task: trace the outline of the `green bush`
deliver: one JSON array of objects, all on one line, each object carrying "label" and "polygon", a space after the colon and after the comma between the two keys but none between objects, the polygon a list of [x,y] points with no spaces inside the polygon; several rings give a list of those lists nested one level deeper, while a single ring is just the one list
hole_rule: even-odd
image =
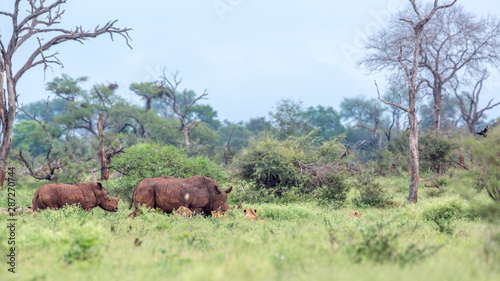
[{"label": "green bush", "polygon": [[77,260],[83,261],[98,257],[100,253],[99,252],[96,246],[99,242],[99,239],[96,237],[84,237],[75,239],[74,244],[68,249],[64,253],[64,261],[69,264],[70,264]]},{"label": "green bush", "polygon": [[401,153],[389,151],[386,146],[373,152],[371,157],[373,164],[372,166],[375,172],[379,174],[384,176],[393,175],[401,175],[401,169],[405,170],[409,170],[409,161],[402,161],[402,158],[404,158]]},{"label": "green bush", "polygon": [[399,237],[403,234],[403,230],[387,230],[391,223],[383,222],[377,222],[360,227],[356,230],[361,237],[353,240],[351,244],[347,246],[347,250],[352,256],[355,262],[361,262],[364,260],[369,260],[380,264],[388,262],[398,263],[402,266],[419,261],[433,254],[439,250],[441,246],[433,245],[424,245],[420,247],[416,244],[412,243],[403,248],[399,244]]},{"label": "green bush", "polygon": [[119,193],[130,195],[135,187],[143,178],[154,177],[168,176],[180,178],[186,178],[198,175],[203,175],[212,179],[222,184],[228,176],[224,169],[218,166],[205,157],[188,157],[183,149],[179,149],[173,146],[154,143],[152,144],[140,144],[127,148],[124,153],[114,158],[111,167],[119,172],[123,175],[118,181],[116,188]]},{"label": "green bush", "polygon": [[341,207],[346,199],[351,186],[347,180],[347,176],[341,173],[339,174],[330,174],[327,179],[327,183],[322,187],[317,189],[316,196],[320,203],[337,207]]},{"label": "green bush", "polygon": [[472,219],[477,218],[478,212],[472,205],[463,200],[455,199],[450,199],[448,200],[442,200],[437,203],[430,206],[423,211],[423,218],[429,221],[434,221],[438,218],[446,219],[449,220],[466,218],[467,219]]},{"label": "green bush", "polygon": [[286,192],[274,192],[281,190],[265,189],[259,188],[247,182],[241,180],[230,184],[234,187],[229,198],[231,204],[238,204],[243,202],[248,203],[253,203],[257,204],[264,203],[282,203],[284,204],[296,202],[305,202],[311,200],[311,196],[303,193],[302,191],[295,187],[287,189]]},{"label": "green bush", "polygon": [[451,222],[458,219],[474,219],[478,217],[480,212],[477,208],[470,204],[465,201],[456,199],[449,200],[443,200],[438,203],[431,206],[425,209],[422,214],[424,219],[436,223],[438,231],[449,234],[453,234],[453,229],[451,225]]},{"label": "green bush", "polygon": [[270,136],[266,135],[250,140],[249,145],[243,149],[234,159],[234,166],[240,179],[251,183],[258,189],[267,189],[279,195],[297,188],[303,193],[308,193],[324,187],[324,195],[327,199],[344,200],[349,189],[348,185],[344,184],[343,178],[335,175],[344,169],[341,165],[340,154],[346,150],[339,138],[324,142],[314,137],[316,130],[301,138],[290,137],[282,141]]},{"label": "green bush", "polygon": [[472,154],[474,159],[476,172],[476,178],[475,188],[480,191],[484,189],[494,201],[500,203],[500,127],[496,127],[492,128],[491,127],[487,137],[469,141],[469,143],[472,147]]},{"label": "green bush", "polygon": [[387,203],[390,198],[386,193],[386,191],[379,183],[375,181],[373,177],[368,176],[359,176],[356,183],[356,187],[357,193],[354,199],[353,198],[353,203],[359,206],[363,206],[384,207]]},{"label": "green bush", "polygon": [[92,175],[89,171],[93,170],[99,165],[94,161],[82,162],[79,164],[72,162],[67,158],[63,158],[62,163],[64,168],[64,172],[60,172],[56,174],[55,180],[58,180],[63,183],[69,184],[73,184],[76,182],[85,182],[93,180]]},{"label": "green bush", "polygon": [[[451,165],[451,153],[458,145],[443,135],[436,135],[433,131],[419,135],[419,156],[420,170],[424,172],[429,170],[437,174],[440,174],[448,169]],[[387,149],[395,155],[402,155],[407,159],[409,156],[409,131],[399,136],[392,139]]]}]

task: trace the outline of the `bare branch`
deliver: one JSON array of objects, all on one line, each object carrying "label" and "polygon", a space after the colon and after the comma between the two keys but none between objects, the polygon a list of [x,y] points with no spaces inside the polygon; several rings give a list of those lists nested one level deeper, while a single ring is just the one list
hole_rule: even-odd
[{"label": "bare branch", "polygon": [[22,152],[22,150],[19,150],[18,154],[18,158],[24,163],[26,167],[29,171],[31,176],[34,178],[41,180],[50,180],[51,178],[50,174],[40,175],[32,169],[32,167],[27,160],[23,157]]},{"label": "bare branch", "polygon": [[2,11],[0,11],[0,15],[4,15],[12,18],[15,16],[13,14]]},{"label": "bare branch", "polygon": [[97,28],[92,32],[86,31],[88,32],[83,31],[82,27],[77,27],[74,31],[68,30],[63,31],[63,34],[50,39],[47,43],[43,44],[33,52],[31,56],[27,60],[25,64],[21,67],[14,77],[14,81],[17,82],[20,77],[28,70],[36,65],[34,62],[36,58],[40,55],[45,51],[58,44],[68,41],[76,41],[81,43],[89,38],[94,38],[100,35],[105,34],[109,34],[113,40],[113,34],[117,34],[125,38],[126,44],[131,48],[129,41],[131,39],[128,33],[131,29],[129,28],[117,28],[113,25],[117,22],[117,20],[106,23],[102,28]]},{"label": "bare branch", "polygon": [[48,168],[52,170],[52,165],[50,159],[50,155],[52,147],[53,142],[52,137],[47,127],[47,123],[49,111],[49,106],[48,101],[49,103],[49,98],[47,98],[46,107],[46,111],[45,122],[42,122],[38,117],[37,119],[36,115],[33,116],[26,111],[23,107],[18,107],[19,111],[20,110],[29,117],[33,120],[37,122],[43,129],[47,135],[49,140],[49,145],[46,157]]},{"label": "bare branch", "polygon": [[171,103],[170,107],[173,112],[177,117],[180,123],[180,126],[176,128],[183,133],[187,148],[190,144],[189,135],[201,122],[197,121],[198,119],[198,113],[194,116],[193,120],[189,121],[188,118],[191,109],[194,105],[198,101],[208,95],[207,90],[204,90],[203,94],[195,98],[188,104],[187,95],[187,89],[184,89],[182,93],[183,93],[184,108],[181,113],[181,105],[177,98],[177,89],[183,79],[177,77],[179,72],[172,74],[173,80],[166,77],[165,68],[161,77],[162,81],[160,87],[164,90],[165,94],[161,97],[167,105]]},{"label": "bare branch", "polygon": [[402,105],[390,102],[388,102],[382,99],[380,94],[378,86],[376,80],[374,81],[377,91],[378,95],[378,99],[385,104],[388,105],[394,106],[406,112],[409,112],[409,109],[402,106]]},{"label": "bare branch", "polygon": [[50,157],[51,152],[53,143],[52,137],[48,129],[47,125],[49,110],[48,100],[47,98],[46,106],[46,110],[45,121],[43,122],[35,115],[29,114],[22,106],[17,108],[33,120],[37,122],[44,130],[48,137],[49,141],[49,145],[48,150],[46,156],[47,165],[49,172],[42,176],[35,172],[32,168],[28,162],[22,155],[22,151],[20,149],[18,155],[19,159],[23,162],[30,172],[30,173],[34,178],[42,180],[51,180],[56,172],[61,166],[60,160],[58,157],[52,164]]}]

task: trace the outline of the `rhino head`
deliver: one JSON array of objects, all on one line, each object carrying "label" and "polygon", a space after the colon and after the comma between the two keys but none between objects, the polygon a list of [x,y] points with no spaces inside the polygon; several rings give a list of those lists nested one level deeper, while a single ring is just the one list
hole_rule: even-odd
[{"label": "rhino head", "polygon": [[232,191],[232,187],[228,188],[227,190],[223,190],[219,187],[217,183],[214,182],[214,193],[212,196],[212,210],[209,211],[218,211],[223,213],[230,209],[227,199],[227,194],[228,194]]},{"label": "rhino head", "polygon": [[119,196],[115,198],[112,197],[107,195],[107,191],[102,185],[99,181],[96,185],[96,187],[97,191],[95,193],[97,197],[98,206],[107,211],[113,212],[117,212],[118,208],[118,204],[120,197],[121,196]]}]

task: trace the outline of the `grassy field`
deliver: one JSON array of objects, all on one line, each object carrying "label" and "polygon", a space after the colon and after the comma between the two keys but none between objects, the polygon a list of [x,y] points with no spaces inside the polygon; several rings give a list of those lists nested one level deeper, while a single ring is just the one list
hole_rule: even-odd
[{"label": "grassy field", "polygon": [[[134,219],[129,219],[128,202],[120,202],[118,213],[110,213],[97,208],[88,213],[72,206],[58,211],[49,210],[43,211],[33,217],[25,213],[17,217],[15,234],[16,248],[16,273],[7,272],[6,255],[9,250],[8,240],[7,215],[0,216],[1,280],[108,280],[297,280],[497,280],[500,276],[498,240],[490,238],[500,232],[500,225],[479,219],[477,203],[492,201],[484,193],[472,195],[472,200],[466,200],[451,188],[437,196],[432,189],[420,188],[419,204],[406,204],[407,180],[395,178],[381,180],[398,204],[390,208],[362,208],[352,205],[349,199],[346,206],[336,209],[313,202],[298,202],[286,204],[243,204],[243,208],[255,208],[263,222],[252,221],[244,217],[242,210],[230,210],[224,220],[203,217],[181,218],[155,213],[146,213]],[[31,187],[26,184],[17,188],[16,205],[31,205],[31,198],[39,182]],[[353,219],[349,217],[351,210],[360,210],[364,215]],[[7,205],[7,191],[1,191],[1,207]]]}]

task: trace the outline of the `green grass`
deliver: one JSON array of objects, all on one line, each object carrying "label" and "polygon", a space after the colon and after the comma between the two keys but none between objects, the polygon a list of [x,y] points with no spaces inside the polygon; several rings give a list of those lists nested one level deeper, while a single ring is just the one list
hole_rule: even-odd
[{"label": "green grass", "polygon": [[[199,216],[173,219],[172,216],[147,212],[133,220],[129,218],[128,202],[120,202],[118,213],[110,213],[97,208],[89,213],[75,207],[42,211],[34,217],[27,214],[18,216],[16,234],[17,276],[8,272],[4,257],[0,267],[1,280],[121,280],[377,280],[496,280],[500,275],[498,251],[490,235],[500,232],[500,226],[486,223],[477,216],[473,202],[490,202],[485,194],[475,195],[475,200],[467,201],[449,190],[437,197],[428,195],[426,188],[420,188],[418,205],[405,203],[406,191],[401,191],[403,183],[399,178],[380,180],[400,206],[392,208],[358,208],[349,203],[339,210],[312,202],[281,204],[243,204],[243,208],[255,208],[262,222],[251,221],[244,217],[242,210],[231,210],[223,221]],[[31,205],[31,196],[40,183],[30,184],[18,187],[17,205]],[[6,218],[3,214],[0,218],[0,249],[3,257],[8,250]],[[350,220],[349,215],[352,209],[361,210],[363,217]],[[6,206],[6,191],[0,191],[0,206]],[[443,218],[441,230],[434,217]],[[140,246],[133,245],[136,238],[143,242]],[[432,250],[427,253],[419,253],[427,247]],[[401,257],[411,259],[409,263],[402,262]],[[411,244],[415,244],[415,250],[407,250]]]}]

